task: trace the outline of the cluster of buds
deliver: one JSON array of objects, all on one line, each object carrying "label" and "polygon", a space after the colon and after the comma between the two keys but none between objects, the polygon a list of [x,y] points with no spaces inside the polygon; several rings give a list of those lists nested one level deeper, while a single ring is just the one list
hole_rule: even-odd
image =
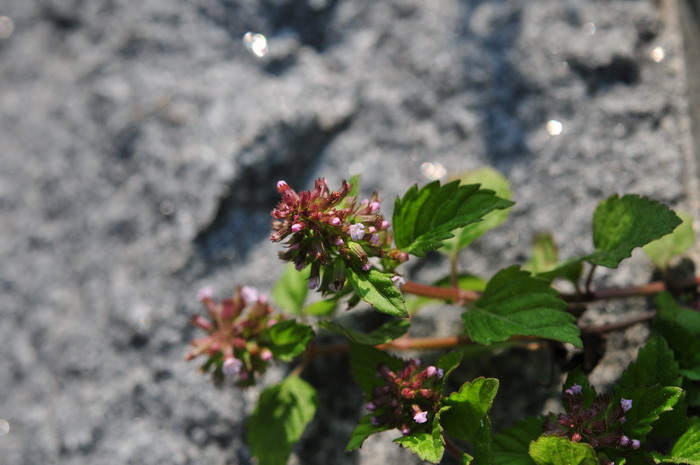
[{"label": "cluster of buds", "polygon": [[[603,447],[621,450],[637,450],[640,446],[640,441],[636,439],[631,439],[623,433],[622,426],[627,420],[625,415],[632,407],[632,400],[622,398],[619,405],[610,407],[611,397],[604,394],[598,395],[591,403],[590,407],[585,407],[585,401],[581,385],[575,384],[565,390],[562,398],[566,412],[560,414],[556,417],[552,416],[546,420],[544,425],[545,433],[565,437],[574,442],[585,442],[590,444],[594,447]],[[609,460],[603,459],[605,464],[612,464]]]},{"label": "cluster of buds", "polygon": [[220,386],[226,376],[234,378],[239,387],[251,386],[255,381],[255,376],[263,373],[273,355],[269,347],[269,341],[266,336],[270,327],[276,324],[282,317],[273,315],[273,309],[268,303],[266,296],[258,293],[256,289],[249,287],[239,287],[232,297],[218,302],[212,298],[211,288],[202,289],[197,296],[208,312],[210,318],[195,315],[192,319],[193,325],[207,332],[206,336],[194,340],[190,343],[195,347],[185,358],[191,360],[201,355],[208,356],[207,360],[201,367],[201,371],[206,372],[212,371],[212,378],[216,386]]},{"label": "cluster of buds", "polygon": [[271,240],[277,243],[287,238],[286,251],[279,253],[282,259],[294,263],[298,271],[311,264],[308,287],[326,292],[337,292],[345,285],[345,267],[366,271],[372,268],[369,257],[384,257],[400,262],[408,260],[408,255],[390,247],[392,239],[388,230],[391,225],[382,216],[377,192],[358,203],[354,197],[349,195],[352,186],[344,180],[339,191],[330,191],[325,179],[317,179],[313,190],[296,193],[285,181],[279,181],[276,188],[283,197],[271,214],[273,218]]},{"label": "cluster of buds", "polygon": [[442,380],[444,374],[443,370],[431,365],[419,371],[419,361],[415,359],[404,361],[404,365],[396,374],[383,364],[378,365],[378,376],[383,378],[386,382],[383,386],[375,387],[372,392],[372,398],[366,407],[372,414],[370,421],[375,426],[383,426],[389,429],[398,428],[403,435],[407,435],[424,424],[429,422],[440,407]]}]

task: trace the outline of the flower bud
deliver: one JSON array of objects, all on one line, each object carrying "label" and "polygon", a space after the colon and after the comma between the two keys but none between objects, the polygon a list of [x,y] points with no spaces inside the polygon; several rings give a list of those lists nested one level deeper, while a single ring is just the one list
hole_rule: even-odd
[{"label": "flower bud", "polygon": [[233,376],[237,375],[240,371],[243,365],[242,361],[233,357],[230,357],[225,360],[223,364],[222,369],[223,373],[228,376]]},{"label": "flower bud", "polygon": [[626,399],[622,398],[621,401],[621,407],[624,413],[628,412],[632,407],[633,401],[630,399]]},{"label": "flower bud", "polygon": [[199,290],[197,294],[197,300],[201,302],[212,298],[213,294],[213,290],[211,286],[206,286]]}]

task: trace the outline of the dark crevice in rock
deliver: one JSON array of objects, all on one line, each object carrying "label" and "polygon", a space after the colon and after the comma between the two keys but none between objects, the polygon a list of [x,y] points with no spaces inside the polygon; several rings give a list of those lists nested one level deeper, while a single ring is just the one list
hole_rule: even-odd
[{"label": "dark crevice in rock", "polygon": [[350,120],[349,115],[328,127],[323,127],[317,116],[292,122],[280,121],[260,134],[250,145],[242,150],[237,157],[240,170],[238,175],[232,180],[230,191],[220,199],[218,210],[212,222],[199,232],[195,240],[196,248],[196,260],[203,260],[209,267],[221,265],[222,259],[227,264],[232,257],[245,258],[254,244],[269,237],[269,212],[280,199],[271,180],[284,179],[291,185],[301,189],[309,185],[315,166],[323,155],[325,149],[338,134],[348,127]]},{"label": "dark crevice in rock", "polygon": [[591,67],[575,59],[568,60],[570,67],[575,73],[581,77],[586,84],[588,93],[592,95],[605,90],[617,84],[632,85],[636,84],[640,78],[640,71],[638,63],[628,57],[615,56],[610,63],[600,66]]}]

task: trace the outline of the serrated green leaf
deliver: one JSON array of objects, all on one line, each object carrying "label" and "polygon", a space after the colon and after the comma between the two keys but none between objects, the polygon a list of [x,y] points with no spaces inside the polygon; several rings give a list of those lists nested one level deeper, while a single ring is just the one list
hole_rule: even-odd
[{"label": "serrated green leaf", "polygon": [[288,263],[285,267],[283,272],[273,288],[272,295],[273,300],[278,307],[287,311],[293,314],[300,314],[308,292],[308,281],[310,270],[309,266],[301,271],[297,271],[292,263]]},{"label": "serrated green leaf", "polygon": [[584,409],[590,406],[597,395],[596,391],[591,385],[588,379],[579,366],[569,373],[563,387],[563,391],[571,388],[575,383],[582,387],[581,393],[584,399]]},{"label": "serrated green leaf", "polygon": [[354,379],[365,395],[366,400],[372,399],[372,388],[384,385],[386,380],[377,376],[378,373],[377,368],[380,363],[384,363],[394,372],[398,371],[403,365],[403,361],[384,352],[376,349],[370,346],[358,344],[351,344],[350,351],[351,372]]},{"label": "serrated green leaf", "polygon": [[353,431],[350,439],[346,447],[346,451],[349,452],[362,446],[363,443],[370,435],[384,431],[388,429],[386,425],[376,426],[371,423],[371,419],[372,415],[365,415],[360,420],[359,424]]},{"label": "serrated green leaf", "polygon": [[[658,310],[653,326],[654,330],[663,336],[671,349],[680,367],[679,371],[682,376],[695,381],[700,380],[700,312],[679,306],[671,294],[664,292],[655,297]],[[689,396],[688,401],[692,401]]]},{"label": "serrated green leaf", "polygon": [[407,191],[403,198],[396,198],[393,218],[394,238],[397,248],[417,256],[423,256],[429,251],[439,249],[445,240],[453,237],[452,231],[456,229],[479,221],[491,211],[510,207],[514,203],[497,197],[493,191],[480,189],[478,185],[460,186],[458,180],[442,186],[436,181],[419,189],[415,185]]},{"label": "serrated green leaf", "polygon": [[[457,285],[462,290],[481,292],[485,289],[487,281],[481,277],[469,274],[460,274],[457,279]],[[410,315],[413,315],[423,306],[441,299],[435,299],[427,297],[417,296],[406,297],[406,307]],[[431,284],[435,287],[448,288],[452,287],[451,278],[447,276]]]},{"label": "serrated green leaf", "polygon": [[681,382],[678,364],[674,359],[674,355],[666,342],[661,336],[656,335],[651,337],[639,351],[635,362],[631,363],[624,371],[616,387],[617,392],[628,392],[638,388],[658,385],[665,386],[680,386]]},{"label": "serrated green leaf", "polygon": [[632,400],[632,408],[624,415],[627,419],[622,428],[628,436],[633,438],[642,439],[651,431],[653,423],[659,418],[662,413],[670,411],[681,398],[683,391],[681,388],[669,386],[654,386],[634,389],[621,389],[619,395],[624,398]]},{"label": "serrated green leaf", "polygon": [[442,428],[440,424],[440,420],[441,414],[450,407],[444,407],[435,414],[431,427],[430,432],[418,432],[394,439],[395,442],[408,449],[422,460],[437,464],[441,460],[444,453],[444,439],[442,435]]},{"label": "serrated green leaf", "polygon": [[475,459],[481,464],[488,464],[493,463],[492,443],[492,435],[490,421],[488,414],[498,389],[498,380],[491,378],[477,378],[473,382],[463,384],[459,391],[443,399],[443,405],[451,407],[443,413],[441,423],[447,434],[470,444]]},{"label": "serrated green leaf", "polygon": [[593,242],[596,250],[588,259],[591,263],[615,269],[623,259],[630,257],[634,248],[641,247],[670,233],[682,222],[671,209],[653,200],[635,195],[626,195],[621,198],[617,195],[613,195],[599,204],[594,214],[593,225]]},{"label": "serrated green leaf", "polygon": [[672,448],[669,458],[673,463],[680,463],[692,465],[700,465],[700,422],[696,417],[689,428],[678,440]]},{"label": "serrated green leaf", "polygon": [[256,408],[247,422],[247,431],[248,441],[252,454],[259,459],[259,465],[286,465],[293,444],[297,442],[304,430],[315,414],[317,401],[315,389],[297,376],[290,376],[280,383],[264,390],[260,396]]},{"label": "serrated green leaf", "polygon": [[406,333],[410,325],[410,321],[404,319],[400,320],[393,320],[386,323],[379,328],[369,333],[364,333],[347,328],[337,323],[330,321],[321,321],[320,326],[334,333],[343,335],[353,342],[359,344],[369,345],[373,346],[386,343],[395,339]]},{"label": "serrated green leaf", "polygon": [[692,225],[693,221],[692,217],[688,214],[684,212],[679,212],[678,215],[682,222],[673,232],[655,241],[649,243],[643,247],[644,252],[648,255],[657,267],[662,268],[667,267],[671,259],[684,253],[695,244],[695,232]]},{"label": "serrated green leaf", "polygon": [[516,265],[500,271],[490,280],[483,294],[468,311],[462,315],[467,333],[472,340],[481,344],[503,341],[515,335],[536,336],[571,343],[577,347],[582,347],[579,328],[574,324],[575,318],[566,312],[567,304],[558,297],[558,293],[550,287],[547,281],[530,276],[528,272],[520,270]]},{"label": "serrated green leaf", "polygon": [[368,303],[377,311],[400,317],[406,317],[408,314],[405,308],[403,296],[391,279],[392,275],[374,269],[358,272],[349,267],[345,270],[348,281],[355,290],[357,295],[364,301]]},{"label": "serrated green leaf", "polygon": [[[482,221],[464,227],[458,230],[453,231],[454,238],[445,241],[441,251],[455,253],[471,244],[475,240],[486,232],[499,226],[507,219],[509,212],[509,208],[495,210],[485,215]],[[497,171],[489,167],[483,167],[476,170],[466,173],[460,177],[460,183],[464,185],[475,184],[479,184],[482,189],[488,189],[494,191],[498,197],[508,200],[512,199],[509,181]]]},{"label": "serrated green leaf", "polygon": [[537,417],[531,417],[518,423],[512,427],[503,430],[494,436],[493,442],[494,462],[495,465],[535,465],[529,454],[529,444],[542,435],[544,419]]},{"label": "serrated green leaf", "polygon": [[305,324],[299,323],[293,320],[284,320],[271,327],[268,333],[271,341],[270,349],[276,358],[283,361],[290,361],[304,352],[309,341],[313,338],[314,334],[313,329]]},{"label": "serrated green leaf", "polygon": [[595,452],[592,446],[586,443],[575,443],[565,438],[554,436],[542,436],[531,444],[529,448],[529,453],[534,462],[538,465],[598,465],[598,460]]}]

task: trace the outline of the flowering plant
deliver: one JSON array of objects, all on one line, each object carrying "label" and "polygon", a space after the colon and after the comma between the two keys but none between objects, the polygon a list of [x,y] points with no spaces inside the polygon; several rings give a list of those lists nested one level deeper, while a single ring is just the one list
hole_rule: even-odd
[{"label": "flowering plant", "polygon": [[[194,316],[193,324],[207,333],[193,342],[194,349],[186,358],[208,357],[201,370],[211,371],[214,383],[220,387],[228,376],[239,388],[253,385],[271,362],[302,360],[285,380],[264,390],[247,425],[249,446],[261,465],[283,465],[318,407],[317,389],[301,377],[310,360],[330,352],[349,351],[352,376],[364,394],[367,412],[350,436],[346,451],[357,450],[370,435],[387,430],[399,430],[395,441],[427,462],[440,463],[446,452],[461,463],[525,465],[683,463],[700,464],[700,322],[696,294],[699,278],[620,289],[592,289],[592,278],[597,267],[615,268],[641,246],[661,269],[695,242],[690,219],[653,200],[634,195],[613,196],[599,203],[593,218],[593,251],[583,256],[560,261],[551,235],[539,235],[528,263],[504,268],[487,280],[458,273],[458,253],[481,235],[505,221],[511,202],[507,181],[490,169],[443,185],[436,181],[420,188],[414,186],[395,202],[391,223],[384,218],[377,192],[358,202],[358,178],[343,182],[338,191],[331,191],[324,179],[316,180],[313,190],[297,192],[282,180],[276,187],[282,198],[272,213],[272,242],[285,242],[279,258],[290,263],[273,291],[272,300],[287,313],[275,311],[267,297],[248,287],[238,288],[232,298],[216,302],[207,289],[199,296],[210,317]],[[598,394],[584,374],[592,369],[590,364],[571,370],[561,388],[562,411],[543,417],[529,417],[499,432],[492,431],[490,412],[501,382],[496,378],[480,377],[457,385],[459,389],[449,392],[467,347],[482,347],[482,353],[523,347],[556,347],[575,359],[596,345],[594,337],[651,320],[652,336],[639,351],[637,359],[622,372],[613,392]],[[584,326],[578,322],[583,304],[603,299],[656,294],[657,312],[605,326]],[[464,308],[460,331],[447,338],[418,338],[406,336],[413,317],[429,299],[442,300]],[[451,264],[450,274],[432,286],[409,281],[399,266],[411,257],[422,257],[433,250],[447,253]],[[385,324],[365,333],[332,316],[344,298],[349,309],[363,302],[386,316]],[[433,349],[445,352],[430,363],[394,355],[396,351]],[[340,347],[309,344],[319,331],[340,335],[348,341]],[[553,281],[571,281],[576,292],[564,295],[551,286]],[[318,290],[325,299],[307,305],[307,290]],[[313,327],[296,320],[318,318]]]}]

